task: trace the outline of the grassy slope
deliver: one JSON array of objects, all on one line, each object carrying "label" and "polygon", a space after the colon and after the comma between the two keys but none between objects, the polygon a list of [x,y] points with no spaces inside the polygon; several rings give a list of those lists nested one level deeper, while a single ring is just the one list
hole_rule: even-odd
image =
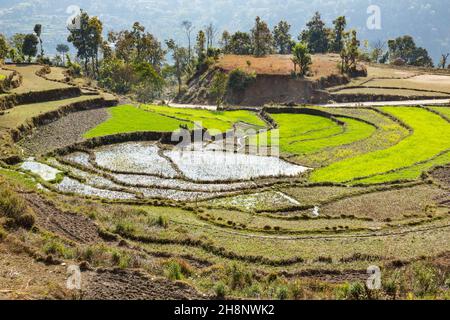
[{"label": "grassy slope", "polygon": [[61,100],[30,104],[17,106],[11,109],[6,111],[4,115],[0,116],[0,127],[7,128],[14,128],[22,124],[33,117],[40,115],[40,114],[56,110],[63,106],[76,102],[89,100],[101,96],[82,96],[73,98]]},{"label": "grassy slope", "polygon": [[316,116],[300,114],[273,114],[272,117],[278,123],[280,132],[280,148],[282,152],[300,155],[303,154],[309,154],[331,147],[349,144],[367,138],[375,132],[375,127],[356,120],[345,118],[338,118],[346,123],[345,129],[327,118]]},{"label": "grassy slope", "polygon": [[215,111],[180,108],[173,108],[162,106],[147,105],[142,108],[156,113],[190,121],[201,122],[202,126],[210,130],[221,132],[225,132],[233,128],[233,124],[240,122],[244,122],[259,127],[265,127],[265,123],[253,112],[243,110],[231,111]]},{"label": "grassy slope", "polygon": [[85,138],[91,138],[99,136],[103,136],[120,133],[124,133],[140,131],[152,131],[169,132],[174,131],[180,128],[180,125],[187,125],[191,128],[193,127],[192,123],[181,121],[151,112],[147,112],[130,105],[125,105],[110,108],[111,118],[85,134]]},{"label": "grassy slope", "polygon": [[381,109],[389,113],[410,125],[414,130],[414,134],[391,148],[370,153],[336,163],[312,173],[311,180],[317,182],[323,181],[342,182],[349,181],[354,179],[383,173],[400,168],[404,168],[415,165],[418,162],[425,161],[435,156],[450,147],[450,124],[442,118],[437,115],[423,109],[410,107],[386,107]]}]

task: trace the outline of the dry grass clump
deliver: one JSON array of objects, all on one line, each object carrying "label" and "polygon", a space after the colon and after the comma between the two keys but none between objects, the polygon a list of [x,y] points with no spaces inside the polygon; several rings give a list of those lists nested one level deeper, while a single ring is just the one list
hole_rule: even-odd
[{"label": "dry grass clump", "polygon": [[26,205],[25,201],[10,189],[5,183],[0,186],[0,214],[8,219],[7,224],[18,227],[22,227],[26,229],[31,229],[35,222],[35,217],[34,213],[31,208]]}]

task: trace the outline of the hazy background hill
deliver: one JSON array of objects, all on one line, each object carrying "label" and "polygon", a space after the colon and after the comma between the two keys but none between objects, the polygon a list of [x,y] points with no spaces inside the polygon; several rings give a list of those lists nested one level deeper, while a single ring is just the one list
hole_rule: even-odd
[{"label": "hazy background hill", "polygon": [[[450,52],[450,0],[400,0],[396,1],[388,0],[281,0],[137,0],[133,1],[123,0],[35,0],[31,1],[15,0],[0,0],[0,32],[10,35],[19,32],[31,32],[35,23],[43,24],[46,51],[52,53],[57,43],[65,41],[67,36],[65,23],[69,15],[66,11],[70,5],[76,5],[87,11],[91,15],[98,15],[105,24],[105,31],[130,27],[134,21],[139,21],[162,40],[171,37],[181,42],[186,42],[180,27],[181,20],[191,20],[198,29],[211,22],[215,24],[220,30],[227,29],[231,31],[250,29],[257,15],[268,21],[271,27],[282,18],[292,24],[292,34],[297,36],[316,9],[321,12],[325,21],[329,24],[338,15],[347,15],[349,27],[358,29],[361,38],[371,41],[384,40],[405,34],[413,35],[418,44],[427,48],[432,56],[437,62],[442,52]],[[382,30],[367,30],[366,23],[368,16],[367,9],[372,3],[380,6],[382,13]]]}]

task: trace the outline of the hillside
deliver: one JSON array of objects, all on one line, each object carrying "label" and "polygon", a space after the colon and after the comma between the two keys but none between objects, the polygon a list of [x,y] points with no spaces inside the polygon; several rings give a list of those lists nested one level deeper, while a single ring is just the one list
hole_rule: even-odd
[{"label": "hillside", "polygon": [[256,80],[243,90],[236,93],[228,91],[226,95],[226,103],[230,105],[257,106],[268,104],[297,104],[314,103],[325,104],[349,102],[423,100],[434,99],[450,99],[450,70],[425,69],[406,66],[397,66],[376,64],[360,62],[359,70],[367,71],[367,75],[351,78],[341,75],[338,68],[339,56],[332,54],[325,55],[312,55],[312,61],[311,70],[305,78],[293,78],[291,74],[293,70],[293,65],[290,55],[272,55],[260,58],[251,56],[223,55],[216,63],[203,73],[197,73],[188,83],[187,91],[177,98],[179,103],[215,104],[214,98],[210,92],[214,75],[218,72],[223,72],[227,74],[237,69],[256,75]]}]

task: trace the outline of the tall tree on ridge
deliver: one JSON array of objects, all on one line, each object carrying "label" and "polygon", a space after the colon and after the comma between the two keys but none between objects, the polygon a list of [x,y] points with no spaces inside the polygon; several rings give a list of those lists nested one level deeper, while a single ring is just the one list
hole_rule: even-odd
[{"label": "tall tree on ridge", "polygon": [[307,23],[307,29],[303,31],[299,37],[299,40],[307,44],[309,49],[313,53],[327,53],[329,45],[327,30],[319,12],[316,12],[312,19]]},{"label": "tall tree on ridge", "polygon": [[42,25],[40,24],[36,24],[34,28],[34,31],[36,35],[39,40],[40,46],[40,56],[42,57],[44,56],[43,43],[41,36],[42,34]]},{"label": "tall tree on ridge", "polygon": [[190,20],[186,20],[182,22],[182,27],[184,28],[186,36],[188,40],[188,58],[190,63],[192,58],[191,52],[192,54],[191,41],[191,36],[192,32],[194,29],[192,22],[188,21]]},{"label": "tall tree on ridge", "polygon": [[264,56],[273,52],[273,39],[272,34],[266,22],[262,21],[258,15],[255,20],[255,25],[251,32],[252,36],[253,54],[258,57]]},{"label": "tall tree on ridge", "polygon": [[277,26],[275,26],[273,33],[274,43],[277,50],[279,54],[288,54],[291,52],[292,42],[292,38],[290,32],[291,25],[289,24],[285,21],[280,21]]}]

